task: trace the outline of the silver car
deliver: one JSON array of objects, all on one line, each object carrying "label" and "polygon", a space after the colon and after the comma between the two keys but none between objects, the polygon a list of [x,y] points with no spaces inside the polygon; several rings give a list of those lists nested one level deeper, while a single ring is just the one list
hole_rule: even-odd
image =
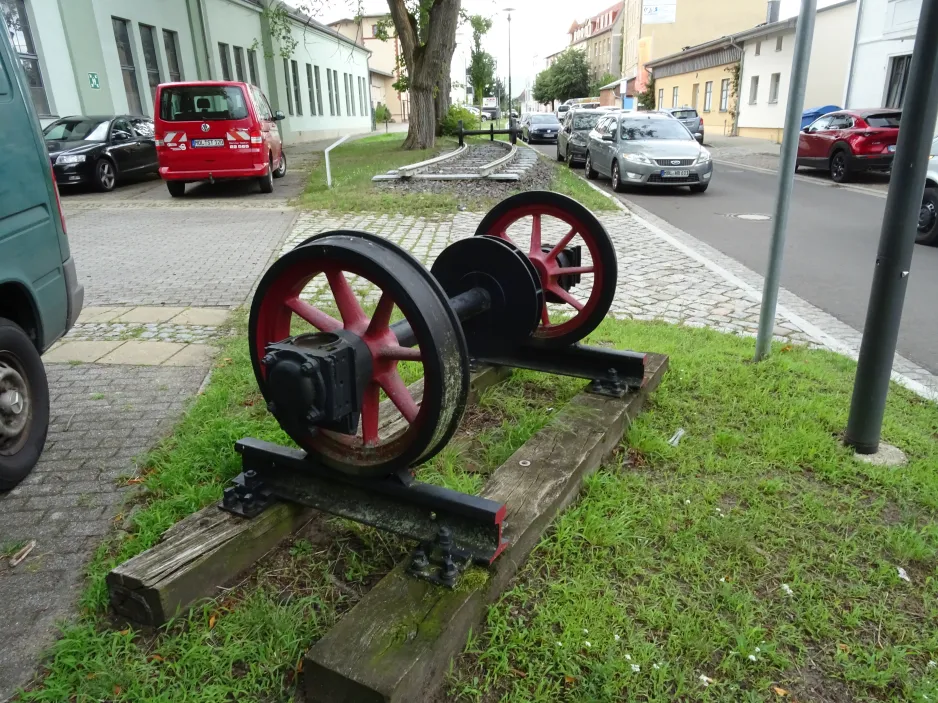
[{"label": "silver car", "polygon": [[621,192],[628,186],[664,186],[687,185],[693,193],[704,193],[709,185],[713,170],[710,152],[699,144],[683,124],[669,116],[649,113],[613,113],[601,119],[590,133],[588,142],[585,168],[587,178],[594,179],[600,175],[610,177],[614,191]]}]

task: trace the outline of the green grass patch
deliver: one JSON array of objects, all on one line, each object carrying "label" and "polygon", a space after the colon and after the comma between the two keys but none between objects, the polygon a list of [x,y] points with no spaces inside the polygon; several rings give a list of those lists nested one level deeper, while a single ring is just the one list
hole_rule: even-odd
[{"label": "green grass patch", "polygon": [[[592,337],[619,346],[668,353],[672,366],[644,413],[632,427],[618,459],[588,479],[579,502],[564,513],[541,542],[514,585],[494,606],[450,674],[447,701],[924,701],[938,698],[938,578],[938,528],[934,520],[938,499],[938,407],[894,386],[886,412],[883,437],[907,452],[910,464],[900,469],[858,464],[839,439],[847,420],[855,363],[827,352],[777,346],[769,361],[752,364],[753,340],[658,324],[606,323]],[[667,443],[678,427],[687,431],[676,448]]]},{"label": "green grass patch", "polygon": [[[141,461],[144,492],[125,512],[131,525],[105,541],[93,557],[77,623],[66,626],[40,678],[20,699],[51,702],[126,701],[136,703],[195,700],[201,703],[293,700],[296,667],[304,651],[406,554],[411,544],[341,518],[320,518],[261,562],[247,580],[156,631],[133,628],[109,618],[104,577],[111,568],[155,544],[163,532],[180,519],[217,500],[228,480],[241,470],[233,443],[246,436],[291,444],[263,404],[251,370],[243,314],[233,320],[234,336],[227,338],[206,391],[195,399],[172,436]],[[554,412],[584,384],[576,379],[555,379],[531,372],[519,372],[505,383],[488,390],[468,413],[453,443],[418,471],[418,479],[466,491],[478,491],[487,476],[548,421]],[[407,382],[420,374],[410,363],[401,372]],[[5,545],[3,555],[19,545]]]}]

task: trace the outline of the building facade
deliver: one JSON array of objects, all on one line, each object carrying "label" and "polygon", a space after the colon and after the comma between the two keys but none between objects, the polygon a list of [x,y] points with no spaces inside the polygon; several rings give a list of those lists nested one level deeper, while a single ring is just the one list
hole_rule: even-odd
[{"label": "building facade", "polygon": [[[790,81],[797,16],[786,20],[759,27],[736,35],[737,42],[744,44],[740,85],[741,97],[737,132],[739,136],[763,138],[781,143]],[[804,108],[841,104],[845,89],[857,14],[857,0],[847,0],[817,10],[805,95]]]},{"label": "building facade", "polygon": [[181,80],[243,80],[262,88],[273,108],[287,115],[280,128],[287,143],[370,130],[368,50],[333,30],[300,15],[289,16],[291,43],[273,40],[262,0],[4,0],[0,0],[0,10],[28,79],[33,99],[43,125],[65,115],[134,113],[153,117],[155,89],[159,83]]},{"label": "building facade", "polygon": [[371,98],[374,108],[380,103],[388,107],[394,120],[401,123],[409,118],[410,104],[408,92],[399,92],[392,86],[406,73],[402,68],[402,52],[399,40],[393,26],[387,27],[388,38],[384,40],[380,39],[381,28],[386,21],[386,15],[367,15],[356,19],[343,19],[332,23],[328,26],[371,52],[369,63],[370,68]]},{"label": "building facade", "polygon": [[[619,2],[581,23],[575,21],[568,30],[569,44],[563,50],[574,49],[585,53],[590,68],[591,80],[600,79],[608,74],[617,75],[620,63],[622,34],[622,15],[623,3]],[[551,66],[562,51],[546,57],[547,66]]]}]

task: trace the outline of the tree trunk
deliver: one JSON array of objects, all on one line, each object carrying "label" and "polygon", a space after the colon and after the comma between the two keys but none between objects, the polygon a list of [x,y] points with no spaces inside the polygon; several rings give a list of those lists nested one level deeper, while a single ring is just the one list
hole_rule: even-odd
[{"label": "tree trunk", "polygon": [[450,74],[447,73],[440,77],[436,90],[435,101],[435,130],[436,136],[442,136],[442,123],[446,116],[450,107],[450,97],[451,85]]},{"label": "tree trunk", "polygon": [[432,148],[435,144],[435,113],[432,86],[420,88],[415,86],[412,81],[410,90],[411,102],[411,109],[408,133],[403,145],[403,149],[425,149]]}]

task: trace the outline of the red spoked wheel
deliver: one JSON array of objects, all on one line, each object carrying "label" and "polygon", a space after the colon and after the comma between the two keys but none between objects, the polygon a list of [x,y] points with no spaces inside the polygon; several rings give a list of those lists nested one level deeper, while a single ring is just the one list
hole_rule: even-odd
[{"label": "red spoked wheel", "polygon": [[[365,477],[380,477],[429,459],[450,439],[462,416],[468,393],[468,357],[463,333],[440,287],[416,260],[393,244],[367,233],[342,231],[325,233],[284,255],[264,275],[253,300],[249,325],[249,346],[256,379],[268,404],[291,389],[270,388],[264,359],[269,345],[306,332],[351,334],[363,341],[371,358],[371,370],[360,391],[361,420],[355,435],[279,420],[294,441],[316,459],[344,473]],[[402,316],[413,331],[417,346],[402,347],[391,325],[393,318]],[[423,379],[422,393],[412,393],[401,373],[401,362],[412,364],[407,376]]]},{"label": "red spoked wheel", "polygon": [[[489,235],[508,240],[526,252],[537,271],[544,291],[550,300],[546,300],[541,311],[541,321],[532,336],[532,342],[552,346],[565,346],[583,339],[602,322],[613,301],[617,279],[617,266],[614,246],[604,227],[588,209],[569,197],[546,191],[528,191],[508,198],[500,203],[487,214],[477,228],[475,235]],[[581,245],[581,266],[565,266],[557,259],[565,247]],[[580,275],[580,282],[569,291],[560,286],[562,276]]]}]

